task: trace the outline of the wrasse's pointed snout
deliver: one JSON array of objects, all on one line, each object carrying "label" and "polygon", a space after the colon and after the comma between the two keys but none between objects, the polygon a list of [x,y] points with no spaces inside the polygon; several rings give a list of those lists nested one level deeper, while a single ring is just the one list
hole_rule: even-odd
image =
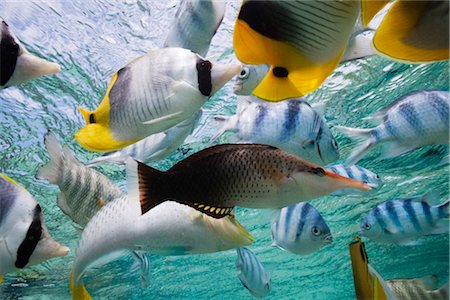
[{"label": "wrasse's pointed snout", "polygon": [[325,175],[330,177],[334,179],[338,182],[339,182],[339,188],[353,188],[364,191],[368,191],[372,189],[373,188],[369,185],[363,182],[353,179],[342,176],[327,169],[325,169]]},{"label": "wrasse's pointed snout", "polygon": [[211,79],[213,87],[213,93],[215,92],[228,82],[228,81],[240,72],[242,68],[242,64],[222,64],[214,63],[211,72]]}]

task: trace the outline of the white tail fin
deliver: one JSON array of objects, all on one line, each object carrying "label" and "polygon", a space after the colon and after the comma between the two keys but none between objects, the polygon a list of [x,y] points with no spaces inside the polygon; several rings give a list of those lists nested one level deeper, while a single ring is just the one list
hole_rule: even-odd
[{"label": "white tail fin", "polygon": [[366,140],[362,144],[355,148],[347,159],[346,165],[350,166],[356,164],[365,154],[376,142],[372,137],[372,129],[363,129],[355,128],[340,126],[336,126],[334,127],[350,137],[361,140],[361,139]]},{"label": "white tail fin", "polygon": [[40,168],[35,178],[42,179],[47,179],[50,183],[57,184],[62,176],[62,169],[64,165],[62,153],[57,140],[54,134],[49,131],[44,137],[44,142],[48,152],[50,160],[47,164]]}]

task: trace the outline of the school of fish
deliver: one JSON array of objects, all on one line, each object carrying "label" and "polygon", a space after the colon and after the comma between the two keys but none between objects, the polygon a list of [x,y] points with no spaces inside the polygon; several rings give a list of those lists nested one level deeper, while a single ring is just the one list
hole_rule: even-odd
[{"label": "school of fish", "polygon": [[[420,90],[407,93],[365,119],[377,122],[378,126],[368,129],[334,126],[342,133],[363,140],[343,163],[336,163],[340,159],[339,146],[328,125],[323,111],[306,102],[303,96],[316,90],[339,64],[372,55],[378,55],[407,63],[430,63],[449,60],[448,1],[384,1],[293,0],[289,1],[243,0],[236,17],[233,34],[233,49],[241,64],[223,63],[207,57],[210,44],[224,17],[227,3],[220,0],[181,0],[162,46],[134,59],[113,74],[102,99],[91,101],[92,111],[78,106],[86,124],[76,132],[74,138],[86,150],[105,153],[84,165],[65,144],[61,149],[56,136],[49,130],[43,137],[49,159],[34,176],[59,187],[56,205],[69,218],[80,235],[70,272],[70,288],[73,299],[92,299],[83,282],[83,275],[91,269],[131,253],[135,262],[129,271],[141,270],[141,282],[144,287],[150,285],[151,265],[146,253],[170,256],[209,253],[236,249],[238,278],[253,298],[268,297],[272,288],[271,275],[249,247],[255,238],[238,222],[234,207],[275,209],[274,216],[270,222],[272,245],[295,255],[312,255],[333,242],[332,227],[310,201],[327,195],[353,198],[376,194],[383,186],[382,176],[355,163],[364,162],[365,154],[379,143],[383,145],[381,159],[398,156],[428,145],[449,145],[450,91]],[[0,174],[0,284],[4,275],[53,258],[67,255],[70,249],[52,239],[45,225],[41,207],[25,188],[6,175]],[[359,234],[380,244],[399,244],[414,245],[426,236],[449,233],[449,199],[440,199],[440,194],[431,192],[423,196],[407,195],[376,204],[360,218]],[[380,299],[448,299],[448,283],[439,288],[436,277],[385,280],[368,262],[364,244],[359,237],[349,247],[357,300],[384,296]],[[17,38],[6,22],[0,17],[0,91],[39,77],[60,72],[60,66],[30,53]],[[166,158],[177,150],[194,131],[203,115],[203,105],[234,77],[237,106],[235,115],[215,116],[214,124],[222,125],[210,139],[208,147],[180,160],[164,172],[148,165]],[[127,191],[122,191],[116,183],[93,167],[105,163],[126,165]],[[228,131],[234,132],[233,143],[214,144]]]}]

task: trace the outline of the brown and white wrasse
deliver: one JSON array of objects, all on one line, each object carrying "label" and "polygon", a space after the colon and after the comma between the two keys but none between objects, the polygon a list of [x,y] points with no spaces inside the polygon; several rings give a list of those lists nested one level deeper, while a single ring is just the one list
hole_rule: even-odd
[{"label": "brown and white wrasse", "polygon": [[420,278],[408,279],[399,279],[387,280],[386,283],[394,295],[398,300],[410,299],[433,300],[445,300],[449,299],[449,281],[444,285],[438,288],[438,278],[434,275],[431,275]]},{"label": "brown and white wrasse", "polygon": [[123,194],[119,187],[106,176],[99,172],[82,164],[74,155],[69,148],[65,145],[61,151],[55,136],[51,133],[46,133],[44,140],[50,159],[48,164],[40,168],[36,177],[39,179],[45,179],[54,184],[58,185],[61,192],[57,198],[57,204],[60,209],[76,223],[84,227],[99,209],[107,203],[114,199],[121,197]]},{"label": "brown and white wrasse", "polygon": [[31,194],[20,185],[5,175],[0,174],[0,284],[3,279],[2,275],[12,271],[16,271],[41,262],[51,258],[68,255],[69,249],[52,239],[46,227],[40,205],[36,201]]},{"label": "brown and white wrasse", "polygon": [[165,201],[170,200],[189,205],[215,218],[220,218],[228,214],[234,206],[253,208],[280,208],[326,195],[342,188],[355,188],[361,190],[370,190],[370,186],[359,181],[344,177],[272,146],[257,144],[222,144],[202,150],[181,161],[165,173],[138,162],[140,199],[142,214]]}]

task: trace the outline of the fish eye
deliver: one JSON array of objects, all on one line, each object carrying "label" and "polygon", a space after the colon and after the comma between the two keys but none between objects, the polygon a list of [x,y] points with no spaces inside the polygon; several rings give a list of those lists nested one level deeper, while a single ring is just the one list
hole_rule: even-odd
[{"label": "fish eye", "polygon": [[311,231],[314,236],[317,236],[321,234],[321,230],[317,227],[316,226],[312,227]]},{"label": "fish eye", "polygon": [[334,139],[332,139],[332,146],[336,149],[338,149],[338,145],[336,140]]},{"label": "fish eye", "polygon": [[380,179],[379,175],[376,175],[376,178],[379,179]]},{"label": "fish eye", "polygon": [[371,228],[370,224],[366,223],[364,226],[365,229],[368,230]]},{"label": "fish eye", "polygon": [[249,68],[247,67],[243,67],[239,75],[240,80],[241,79],[245,79],[249,77]]}]

